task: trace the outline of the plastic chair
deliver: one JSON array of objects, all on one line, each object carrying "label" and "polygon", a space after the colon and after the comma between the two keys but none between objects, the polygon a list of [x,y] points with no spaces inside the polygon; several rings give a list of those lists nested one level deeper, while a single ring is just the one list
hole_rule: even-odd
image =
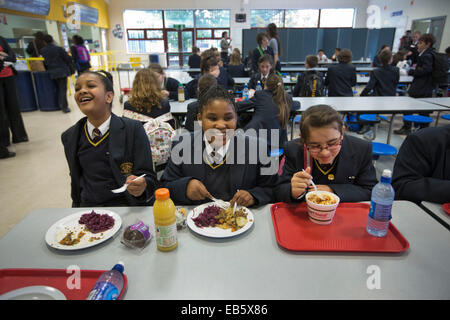
[{"label": "plastic chair", "polygon": [[370,137],[366,134],[365,133],[364,138],[368,140],[374,140],[376,137],[376,133],[378,125],[382,119],[383,120],[388,121],[388,118],[384,116],[375,114],[362,114],[360,115],[359,116],[359,120],[373,127],[372,131],[372,135]]},{"label": "plastic chair", "polygon": [[441,116],[441,118],[446,120],[450,120],[450,114],[445,114]]},{"label": "plastic chair", "polygon": [[372,141],[373,153],[373,159],[374,163],[378,160],[380,156],[394,156],[397,154],[398,150],[394,147],[388,144],[377,142]]},{"label": "plastic chair", "polygon": [[416,128],[413,130],[417,130],[416,125],[420,126],[420,125],[432,123],[433,121],[433,119],[431,117],[418,115],[407,115],[403,116],[403,121],[406,122],[410,122],[415,125],[411,127],[414,128],[412,127]]}]

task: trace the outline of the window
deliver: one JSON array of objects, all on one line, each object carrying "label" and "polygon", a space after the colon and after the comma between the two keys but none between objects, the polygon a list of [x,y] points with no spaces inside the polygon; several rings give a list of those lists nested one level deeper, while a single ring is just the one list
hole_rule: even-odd
[{"label": "window", "polygon": [[230,10],[214,10],[199,9],[195,10],[196,22],[196,28],[215,28],[219,27],[228,28],[230,27]]},{"label": "window", "polygon": [[323,28],[351,27],[353,27],[355,9],[351,8],[352,9],[322,9],[320,15],[320,27]]},{"label": "window", "polygon": [[184,25],[184,28],[193,28],[194,26],[194,16],[193,11],[189,10],[167,10],[169,11],[164,11],[165,23],[165,28],[175,28],[174,25]]},{"label": "window", "polygon": [[162,11],[160,10],[125,10],[123,15],[124,21],[124,26],[126,30],[130,28],[134,29],[143,28],[163,28],[163,24]]},{"label": "window", "polygon": [[319,17],[319,9],[312,9],[310,10],[285,10],[285,27],[287,28],[291,27],[296,28],[314,28],[318,27]]},{"label": "window", "polygon": [[251,22],[251,26],[252,28],[261,27],[265,28],[269,23],[274,23],[279,27],[284,27],[284,10],[280,9],[275,9],[277,10],[251,10],[250,16]]}]

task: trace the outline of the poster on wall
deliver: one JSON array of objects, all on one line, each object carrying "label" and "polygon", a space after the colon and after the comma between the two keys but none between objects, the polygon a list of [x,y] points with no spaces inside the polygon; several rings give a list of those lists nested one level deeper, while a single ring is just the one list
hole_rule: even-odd
[{"label": "poster on wall", "polygon": [[123,38],[123,32],[121,26],[121,24],[116,24],[114,29],[112,31],[114,37],[121,39]]},{"label": "poster on wall", "polygon": [[24,12],[41,15],[48,15],[50,8],[50,0],[16,0],[12,1],[0,0],[0,8],[8,9],[18,11]]}]

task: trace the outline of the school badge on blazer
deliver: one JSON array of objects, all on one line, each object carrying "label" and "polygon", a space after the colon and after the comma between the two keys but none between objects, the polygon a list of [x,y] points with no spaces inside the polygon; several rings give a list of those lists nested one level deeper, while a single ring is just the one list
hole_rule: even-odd
[{"label": "school badge on blazer", "polygon": [[121,173],[125,175],[127,175],[131,174],[133,167],[133,163],[129,162],[125,162],[120,165]]}]

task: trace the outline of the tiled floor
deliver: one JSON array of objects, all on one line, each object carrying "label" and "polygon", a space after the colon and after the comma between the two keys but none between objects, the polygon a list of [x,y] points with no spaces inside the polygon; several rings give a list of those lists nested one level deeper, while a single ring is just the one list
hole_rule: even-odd
[{"label": "tiled floor", "polygon": [[[62,208],[71,206],[69,169],[67,165],[61,140],[61,133],[72,125],[83,116],[74,102],[73,95],[69,97],[69,104],[72,112],[66,115],[60,111],[46,112],[37,111],[22,113],[30,142],[14,144],[10,147],[10,151],[14,151],[17,155],[13,158],[0,160],[0,238],[4,235],[17,223],[33,210],[41,208]],[[377,161],[376,165],[378,176],[384,168],[393,169],[394,157],[383,157]],[[122,108],[119,102],[119,90],[118,81],[116,81],[116,93],[112,111],[118,115],[122,115]],[[382,123],[379,128],[376,141],[385,142],[388,124]],[[404,136],[392,135],[391,144],[398,148],[402,143]],[[400,128],[401,116],[397,116],[394,128]],[[298,137],[298,128],[293,134]]]}]

